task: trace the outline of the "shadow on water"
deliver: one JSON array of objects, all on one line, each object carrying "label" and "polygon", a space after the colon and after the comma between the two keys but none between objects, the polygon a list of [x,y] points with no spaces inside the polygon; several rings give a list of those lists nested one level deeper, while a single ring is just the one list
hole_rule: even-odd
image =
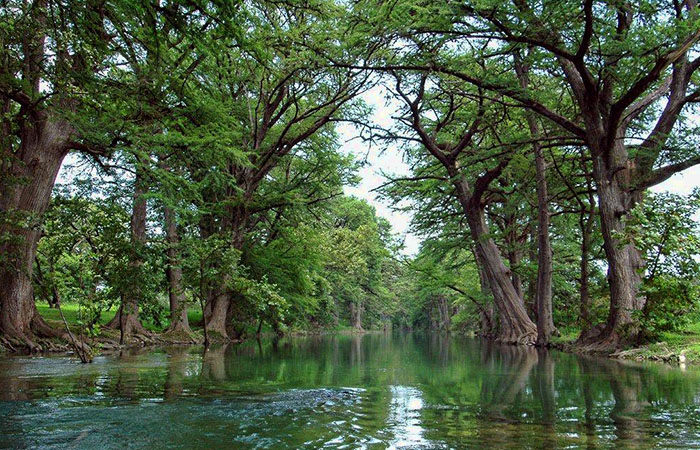
[{"label": "shadow on water", "polygon": [[490,342],[445,335],[383,334],[318,336],[253,341],[242,344],[208,348],[176,347],[145,351],[127,351],[97,358],[93,365],[82,365],[63,357],[0,357],[0,448],[122,448],[126,443],[135,448],[165,447],[184,448],[310,448],[331,447],[364,448],[590,448],[604,447],[631,448],[699,447],[700,443],[700,372],[650,364],[642,365],[522,347],[496,345]]}]

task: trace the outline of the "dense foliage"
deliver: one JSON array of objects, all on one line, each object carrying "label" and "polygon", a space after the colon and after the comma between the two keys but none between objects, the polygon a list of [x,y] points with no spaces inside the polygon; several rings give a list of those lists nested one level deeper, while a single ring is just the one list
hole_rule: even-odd
[{"label": "dense foliage", "polygon": [[[3,344],[39,349],[39,338],[67,336],[39,315],[34,302],[78,302],[81,307],[81,331],[94,335],[118,329],[121,343],[162,330],[176,340],[232,340],[269,330],[280,334],[297,330],[399,328],[471,331],[508,343],[546,345],[560,332],[580,331],[579,345],[592,350],[609,349],[654,338],[693,319],[698,291],[698,196],[650,195],[647,189],[700,162],[695,120],[700,96],[700,11],[694,1],[504,1],[429,2],[412,0],[195,2],[8,1],[0,8],[0,104],[2,111],[0,170],[0,326]],[[343,149],[337,124],[350,122],[369,146],[402,155],[410,174],[384,173],[388,180],[377,191],[382,200],[413,213],[412,231],[424,239],[417,255],[405,255],[390,226],[365,200],[344,195],[344,187],[356,184],[360,161]],[[380,127],[363,99],[371,89],[385,94],[393,123]]]}]

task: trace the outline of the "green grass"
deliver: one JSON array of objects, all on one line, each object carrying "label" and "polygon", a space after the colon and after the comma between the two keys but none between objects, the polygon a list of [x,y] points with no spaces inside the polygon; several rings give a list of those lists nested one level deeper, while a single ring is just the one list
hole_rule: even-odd
[{"label": "green grass", "polygon": [[688,362],[695,363],[700,363],[700,322],[694,323],[687,326],[682,330],[675,332],[668,332],[662,334],[660,341],[666,343],[666,347],[674,353],[679,354],[683,352]]},{"label": "green grass", "polygon": [[[50,308],[47,303],[36,303],[37,309],[41,316],[51,325],[58,328],[63,328],[63,323],[58,309]],[[60,307],[66,320],[71,328],[78,326],[80,309],[79,303],[63,303]],[[188,318],[191,325],[195,323],[200,323],[202,319],[202,313],[200,308],[196,307],[191,307],[188,311]],[[118,310],[116,306],[101,313],[100,322],[103,325],[113,318]],[[163,326],[159,327],[150,322],[145,322],[144,327],[151,331],[161,331],[169,326],[169,320],[166,318],[163,322]]]},{"label": "green grass", "polygon": [[197,307],[197,308],[190,307],[189,309],[188,307],[188,320],[191,326],[196,323],[201,323],[202,319],[202,313],[201,309]]},{"label": "green grass", "polygon": [[[51,323],[56,322],[63,324],[60,314],[58,309],[50,308],[46,303],[37,303],[36,306],[38,311],[44,319]],[[80,307],[78,303],[66,303],[61,305],[61,309],[69,325],[77,325],[79,318],[79,311]],[[100,322],[103,324],[107,323],[114,315],[118,308],[115,307],[102,313]]]},{"label": "green grass", "polygon": [[573,327],[568,327],[566,328],[559,329],[559,336],[552,336],[551,341],[554,345],[561,344],[565,344],[570,343],[576,340],[580,333],[580,329]]}]

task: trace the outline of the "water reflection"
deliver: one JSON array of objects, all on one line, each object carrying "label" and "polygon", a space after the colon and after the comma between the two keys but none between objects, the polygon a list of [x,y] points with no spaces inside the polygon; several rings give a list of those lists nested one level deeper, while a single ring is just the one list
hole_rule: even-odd
[{"label": "water reflection", "polygon": [[415,448],[421,446],[427,446],[430,442],[425,439],[424,435],[425,431],[422,426],[421,421],[421,411],[423,407],[423,402],[421,392],[415,388],[403,386],[390,386],[392,397],[390,408],[389,421],[391,425],[389,432],[394,436],[390,443],[390,448],[401,448],[406,447]]},{"label": "water reflection", "polygon": [[528,347],[499,346],[489,342],[444,335],[382,335],[328,336],[263,341],[209,348],[177,347],[154,351],[129,351],[98,358],[93,365],[81,365],[64,358],[9,357],[0,359],[0,448],[45,447],[122,448],[125,437],[133,447],[217,448],[222,447],[251,448],[489,448],[596,447],[659,448],[700,446],[700,371],[690,368],[685,372],[666,366],[632,364],[618,361],[543,351]]}]

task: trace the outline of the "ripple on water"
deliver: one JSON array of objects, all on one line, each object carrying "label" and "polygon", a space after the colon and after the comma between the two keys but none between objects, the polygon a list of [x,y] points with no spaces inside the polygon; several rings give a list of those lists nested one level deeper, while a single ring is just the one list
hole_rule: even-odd
[{"label": "ripple on water", "polygon": [[664,448],[700,447],[700,372],[689,367],[685,372],[651,365],[637,365],[557,353],[541,353],[529,348],[501,347],[464,339],[423,339],[418,336],[337,336],[246,344],[211,350],[205,356],[195,349],[170,349],[102,357],[87,366],[65,358],[23,357],[0,358],[0,448],[191,448],[198,449],[233,448],[543,448],[627,447]]}]

